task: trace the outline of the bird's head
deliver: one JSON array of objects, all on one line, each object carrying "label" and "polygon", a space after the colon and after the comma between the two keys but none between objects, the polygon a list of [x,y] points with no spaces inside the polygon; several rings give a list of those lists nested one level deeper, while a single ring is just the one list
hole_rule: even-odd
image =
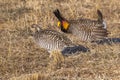
[{"label": "bird's head", "polygon": [[63,32],[67,32],[69,28],[69,24],[70,26],[69,22],[65,21],[58,21],[57,25],[60,29],[61,27],[61,29]]},{"label": "bird's head", "polygon": [[29,33],[32,37],[36,32],[38,32],[43,29],[39,26],[42,26],[38,24],[32,24],[30,28],[29,26]]},{"label": "bird's head", "polygon": [[57,18],[59,20],[57,25],[59,25],[57,26],[61,28],[61,31],[66,32],[68,32],[69,24],[69,22],[63,17],[58,9],[57,9],[53,11],[54,14]]}]

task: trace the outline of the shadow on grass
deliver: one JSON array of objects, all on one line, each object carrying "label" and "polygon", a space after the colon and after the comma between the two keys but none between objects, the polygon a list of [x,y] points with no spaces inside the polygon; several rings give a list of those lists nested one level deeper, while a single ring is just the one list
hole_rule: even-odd
[{"label": "shadow on grass", "polygon": [[[66,56],[70,55],[77,54],[77,52],[89,52],[90,51],[89,48],[85,47],[81,45],[77,46],[71,47],[66,47],[65,49],[61,51],[62,54]],[[103,44],[113,45],[111,44],[120,44],[120,38],[108,38],[106,39],[105,39],[93,42],[91,43],[97,43],[98,45],[100,44],[104,45]]]},{"label": "shadow on grass", "polygon": [[85,47],[81,45],[77,46],[69,47],[66,47],[63,51],[62,49],[61,53],[66,56],[70,55],[77,54],[77,52],[89,52],[90,51],[89,48]]},{"label": "shadow on grass", "polygon": [[120,43],[120,38],[106,38],[108,39],[104,39],[99,41],[95,41],[95,43],[100,44],[106,44],[111,45],[112,44],[116,44]]}]

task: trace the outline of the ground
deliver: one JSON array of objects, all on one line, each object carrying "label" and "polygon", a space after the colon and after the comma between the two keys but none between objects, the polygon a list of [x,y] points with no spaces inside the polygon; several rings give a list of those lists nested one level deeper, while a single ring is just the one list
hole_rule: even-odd
[{"label": "ground", "polygon": [[[0,80],[120,80],[120,43],[114,43],[114,41],[111,45],[104,43],[106,44],[98,44],[90,43],[86,46],[89,47],[91,51],[85,53],[81,52],[81,53],[76,55],[65,57],[64,58],[64,63],[61,63],[61,65],[56,64],[52,59],[53,58],[49,58],[49,53],[34,43],[33,39],[30,35],[30,26],[37,23],[41,24],[44,28],[50,28],[55,30],[60,31],[58,27],[56,27],[57,25],[57,20],[55,16],[54,16],[52,12],[56,9],[58,8],[64,16],[68,19],[77,19],[81,17],[83,18],[96,19],[97,19],[97,17],[96,10],[99,9],[103,13],[104,19],[107,24],[107,28],[110,33],[112,33],[108,35],[108,37],[113,38],[120,38],[120,5],[119,0],[66,0],[0,0]],[[87,43],[78,43],[84,45]]]}]

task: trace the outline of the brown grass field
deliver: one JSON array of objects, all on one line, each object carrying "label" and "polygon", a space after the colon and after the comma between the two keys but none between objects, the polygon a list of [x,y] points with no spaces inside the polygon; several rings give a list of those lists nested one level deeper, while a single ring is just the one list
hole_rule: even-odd
[{"label": "brown grass field", "polygon": [[[81,17],[85,18],[96,19],[97,19],[96,9],[100,9],[102,11],[104,18],[104,19],[107,23],[107,27],[109,32],[110,32],[109,37],[112,38],[120,38],[120,1],[118,0],[0,0],[0,80],[120,80],[120,43],[113,43],[110,45],[106,44],[102,44],[88,43],[87,45],[90,49],[92,51],[84,53],[81,52],[80,54],[66,57],[64,57],[64,63],[63,61],[60,65],[56,63],[60,61],[55,61],[51,58],[49,58],[49,54],[46,50],[42,49],[34,43],[33,39],[30,36],[30,31],[29,29],[31,25],[37,23],[41,24],[44,28],[50,28],[55,30],[60,31],[56,26],[57,26],[57,20],[55,16],[54,16],[52,12],[57,8],[62,12],[67,19],[77,19]],[[81,44],[85,44],[87,43],[75,42]],[[74,42],[76,41],[73,38]]]}]

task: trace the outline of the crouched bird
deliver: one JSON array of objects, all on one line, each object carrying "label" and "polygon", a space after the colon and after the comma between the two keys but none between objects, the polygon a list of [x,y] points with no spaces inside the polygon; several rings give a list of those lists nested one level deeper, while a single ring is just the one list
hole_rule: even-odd
[{"label": "crouched bird", "polygon": [[73,44],[71,40],[61,33],[54,30],[46,29],[42,29],[41,26],[37,24],[34,24],[30,27],[33,29],[34,29],[33,37],[35,42],[37,43],[35,44],[37,44],[42,48],[43,48],[49,52],[49,53],[53,53],[51,52],[58,50],[59,51],[64,55],[69,55],[80,51],[85,52],[89,51],[89,49],[81,45],[77,45]]}]

